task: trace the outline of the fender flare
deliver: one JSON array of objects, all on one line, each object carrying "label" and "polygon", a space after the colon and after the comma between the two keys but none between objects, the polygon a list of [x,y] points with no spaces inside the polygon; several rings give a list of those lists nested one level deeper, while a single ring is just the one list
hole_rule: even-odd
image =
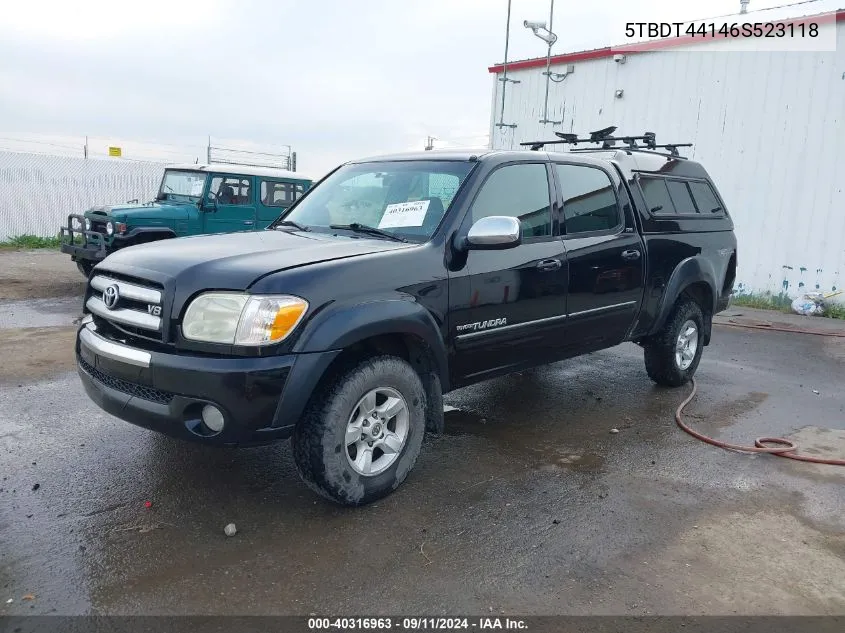
[{"label": "fender flare", "polygon": [[422,340],[430,350],[435,372],[439,377],[444,389],[448,391],[449,373],[446,346],[442,337],[440,328],[430,311],[413,300],[400,298],[387,298],[352,305],[334,306],[330,304],[318,312],[307,322],[292,351],[296,353],[312,353],[344,349],[366,339],[382,335],[413,335]]},{"label": "fender flare", "polygon": [[[701,256],[692,256],[681,261],[676,267],[669,279],[655,320],[648,335],[656,334],[663,326],[667,320],[679,296],[691,285],[700,282],[706,283],[711,293],[711,305],[715,307],[717,303],[717,287],[715,270],[712,263]],[[710,325],[709,319],[705,326],[705,338],[709,341]]]},{"label": "fender flare", "polygon": [[160,234],[159,239],[177,238],[177,234],[171,229],[166,227],[137,227],[132,229],[124,235],[115,238],[118,241],[125,245],[141,235]]}]

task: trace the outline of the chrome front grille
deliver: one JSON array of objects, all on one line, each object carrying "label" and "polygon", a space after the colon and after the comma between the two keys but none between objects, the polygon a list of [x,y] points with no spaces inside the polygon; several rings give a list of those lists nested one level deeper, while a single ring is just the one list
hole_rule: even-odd
[{"label": "chrome front grille", "polygon": [[86,302],[87,311],[121,329],[128,327],[138,332],[140,335],[161,340],[162,330],[161,312],[162,308],[162,292],[157,289],[101,274],[92,278],[90,282],[91,292]]}]

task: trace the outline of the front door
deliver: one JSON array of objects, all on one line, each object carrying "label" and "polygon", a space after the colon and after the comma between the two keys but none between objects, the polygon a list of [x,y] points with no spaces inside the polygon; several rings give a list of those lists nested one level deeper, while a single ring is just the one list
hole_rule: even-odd
[{"label": "front door", "polygon": [[554,170],[562,195],[563,239],[566,248],[569,274],[567,304],[568,319],[566,333],[567,347],[581,352],[611,346],[622,342],[635,320],[640,307],[644,288],[644,249],[642,240],[636,229],[630,203],[621,181],[599,166],[555,163]]},{"label": "front door", "polygon": [[204,211],[204,229],[206,233],[218,233],[256,230],[256,207],[253,183],[253,178],[249,176],[216,174],[212,177],[203,207]]},{"label": "front door", "polygon": [[502,166],[491,173],[484,182],[470,209],[470,224],[486,216],[510,216],[518,218],[522,226],[522,245],[511,249],[494,251],[470,250],[464,269],[450,278],[450,333],[455,343],[454,376],[457,383],[471,382],[523,366],[538,364],[549,357],[562,340],[565,305],[567,271],[563,244],[556,234],[547,165],[543,163],[522,163]]}]

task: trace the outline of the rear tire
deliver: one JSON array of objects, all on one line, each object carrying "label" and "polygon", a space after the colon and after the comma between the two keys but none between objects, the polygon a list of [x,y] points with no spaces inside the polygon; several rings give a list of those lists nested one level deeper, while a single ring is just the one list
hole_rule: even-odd
[{"label": "rear tire", "polygon": [[341,372],[314,393],[301,420],[296,426],[292,440],[294,457],[298,472],[308,486],[323,497],[340,504],[354,506],[367,504],[388,495],[403,482],[413,467],[420,452],[426,424],[426,398],[423,384],[414,369],[402,359],[389,356],[380,356],[364,360]]},{"label": "rear tire", "polygon": [[700,361],[703,350],[704,317],[700,305],[689,299],[681,298],[674,308],[662,330],[644,343],[644,357],[646,370],[650,378],[656,383],[663,386],[676,387],[684,385],[694,376]]}]

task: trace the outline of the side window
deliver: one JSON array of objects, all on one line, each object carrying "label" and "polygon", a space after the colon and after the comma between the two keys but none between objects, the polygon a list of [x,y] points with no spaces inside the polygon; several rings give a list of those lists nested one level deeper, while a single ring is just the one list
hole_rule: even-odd
[{"label": "side window", "polygon": [[251,182],[249,178],[226,176],[228,177],[216,176],[213,179],[207,195],[209,200],[215,201],[219,204],[226,205],[243,205],[251,203]]},{"label": "side window", "polygon": [[269,207],[287,207],[295,200],[294,195],[294,185],[291,183],[278,182],[262,180],[260,186],[260,193],[262,204]]},{"label": "side window", "polygon": [[547,172],[544,164],[531,163],[506,166],[498,169],[491,174],[483,185],[473,204],[471,213],[473,222],[485,217],[494,216],[508,216],[517,218],[521,222],[523,238],[552,236],[551,210]]},{"label": "side window", "polygon": [[704,214],[711,214],[723,211],[722,207],[710,185],[704,182],[690,182],[689,185],[694,200],[699,213]]},{"label": "side window", "polygon": [[660,178],[650,178],[644,177],[639,181],[650,213],[656,215],[673,215],[675,212],[673,203],[668,191],[665,180]]},{"label": "side window", "polygon": [[297,184],[295,188],[295,199],[297,200],[302,197],[304,193],[304,189],[303,185],[299,184]]},{"label": "side window", "polygon": [[668,180],[666,183],[670,196],[674,204],[675,212],[682,215],[691,214],[696,214],[697,211],[690,193],[686,182],[675,180]]},{"label": "side window", "polygon": [[587,232],[611,230],[620,226],[622,219],[613,184],[608,175],[600,169],[581,165],[554,164],[562,188],[563,198],[564,225],[566,234],[574,234]]}]

